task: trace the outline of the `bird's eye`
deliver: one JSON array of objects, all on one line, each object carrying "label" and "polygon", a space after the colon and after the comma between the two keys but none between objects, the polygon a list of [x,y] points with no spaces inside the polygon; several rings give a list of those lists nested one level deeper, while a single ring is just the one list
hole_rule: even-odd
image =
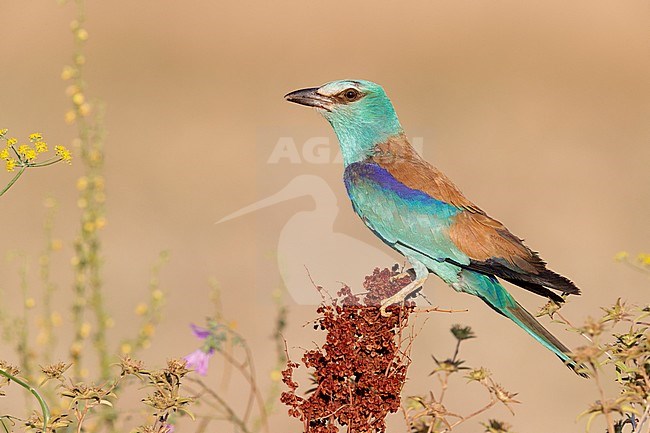
[{"label": "bird's eye", "polygon": [[354,89],[351,88],[344,91],[344,96],[346,100],[351,101],[357,100],[360,94],[356,89]]}]

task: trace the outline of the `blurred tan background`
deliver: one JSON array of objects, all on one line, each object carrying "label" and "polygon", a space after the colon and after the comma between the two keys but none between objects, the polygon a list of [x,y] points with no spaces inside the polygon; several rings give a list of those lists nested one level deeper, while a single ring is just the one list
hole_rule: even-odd
[{"label": "blurred tan background", "polygon": [[[620,297],[647,303],[649,279],[612,260],[619,249],[635,253],[650,250],[650,7],[647,1],[499,2],[453,1],[285,1],[279,2],[88,1],[87,93],[106,102],[108,224],[104,231],[105,282],[116,326],[114,342],[138,325],[132,308],[145,298],[149,269],[160,250],[171,250],[171,262],[162,270],[162,287],[170,293],[166,318],[145,358],[152,363],[191,352],[198,346],[187,325],[210,314],[208,278],[218,279],[226,310],[255,347],[261,384],[268,385],[273,346],[268,338],[275,310],[269,296],[281,283],[277,253],[282,230],[294,214],[315,209],[314,199],[303,197],[215,226],[220,218],[282,189],[295,176],[312,173],[325,180],[339,201],[333,229],[400,260],[368,232],[347,204],[338,163],[265,166],[267,154],[280,137],[294,137],[298,147],[310,136],[328,137],[334,151],[336,142],[328,124],[312,111],[286,103],[281,96],[289,91],[341,78],[364,78],[384,84],[408,133],[422,137],[425,157],[447,173],[471,199],[542,253],[551,268],[572,278],[584,292],[566,307],[566,314],[577,322]],[[474,299],[458,294],[431,278],[424,291],[436,306],[471,309],[463,315],[432,314],[416,343],[406,395],[427,392],[431,353],[444,357],[453,348],[448,326],[459,321],[473,326],[480,339],[467,343],[464,354],[469,365],[486,366],[507,389],[519,392],[515,418],[499,408],[488,416],[506,419],[518,432],[583,431],[584,425],[574,419],[597,396],[591,382],[576,379],[558,360],[525,334]],[[0,125],[21,138],[38,129],[51,141],[69,145],[75,130],[62,121],[69,104],[59,72],[70,61],[72,5],[60,6],[54,1],[0,1]],[[63,308],[72,278],[69,262],[78,219],[75,184],[82,168],[77,164],[29,171],[0,202],[3,251],[21,250],[36,258],[42,247],[43,199],[50,194],[61,203],[54,233],[67,243],[56,258],[59,308]],[[302,326],[316,315],[312,306],[298,305],[288,296],[291,312],[287,339],[293,356],[322,336]],[[15,262],[0,261],[0,282],[4,305],[19,303]],[[460,385],[449,408],[475,409],[486,398],[472,387]],[[273,431],[300,431],[301,426],[280,408],[272,420]],[[533,311],[543,302],[514,288],[515,295]],[[571,346],[581,341],[554,324],[549,327]],[[392,417],[391,431],[404,431],[398,415]],[[458,432],[478,432],[478,424],[470,422]],[[295,251],[318,249],[320,245],[296,244]],[[61,357],[70,337],[62,336]],[[360,281],[346,281],[358,289]]]}]

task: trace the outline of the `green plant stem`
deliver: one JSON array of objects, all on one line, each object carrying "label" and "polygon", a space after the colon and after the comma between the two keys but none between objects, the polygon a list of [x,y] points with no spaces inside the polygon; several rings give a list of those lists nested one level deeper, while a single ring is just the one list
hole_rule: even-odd
[{"label": "green plant stem", "polygon": [[498,401],[496,399],[492,398],[488,404],[472,413],[468,415],[463,417],[452,424],[447,428],[440,433],[445,433],[451,430],[460,424],[485,412],[495,405]]},{"label": "green plant stem", "polygon": [[47,432],[47,427],[50,417],[50,411],[48,405],[44,399],[37,390],[27,383],[19,378],[14,376],[2,369],[0,369],[0,375],[4,376],[10,380],[16,383],[27,390],[36,398],[40,405],[43,417],[43,433]]},{"label": "green plant stem", "polygon": [[21,168],[19,171],[5,187],[1,192],[0,190],[0,196],[4,195],[13,185],[23,173],[27,167],[25,166],[21,166]]},{"label": "green plant stem", "polygon": [[250,348],[243,337],[231,329],[229,329],[229,333],[237,338],[245,352],[245,359],[241,364],[231,355],[224,351],[220,351],[221,355],[231,364],[240,371],[240,373],[247,381],[250,388],[250,392],[248,401],[243,418],[244,423],[248,422],[254,403],[257,403],[259,411],[259,422],[267,433],[269,430],[268,421],[265,404],[257,384],[255,368],[252,352]]},{"label": "green plant stem", "polygon": [[457,358],[459,351],[460,345],[462,340],[457,340],[457,342],[455,348],[454,354],[452,358],[452,361],[456,362]]},{"label": "green plant stem", "polygon": [[22,317],[18,319],[20,324],[18,330],[17,351],[20,357],[20,362],[22,366],[25,377],[29,380],[33,380],[33,365],[34,357],[29,347],[30,328],[29,326],[30,322],[29,318],[30,314],[27,304],[29,292],[28,277],[29,272],[28,265],[28,261],[27,257],[21,254],[22,264],[19,271],[21,292],[22,292]]},{"label": "green plant stem", "polygon": [[243,433],[251,433],[246,424],[236,413],[225,400],[214,391],[208,387],[200,380],[192,378],[188,378],[189,381],[194,383],[200,386],[204,392],[208,394],[214,398],[222,407],[226,411],[228,419],[234,424],[240,428]]},{"label": "green plant stem", "polygon": [[52,165],[60,162],[64,160],[61,158],[54,158],[49,160],[48,160],[41,163],[31,163],[30,162],[29,167],[43,167]]}]

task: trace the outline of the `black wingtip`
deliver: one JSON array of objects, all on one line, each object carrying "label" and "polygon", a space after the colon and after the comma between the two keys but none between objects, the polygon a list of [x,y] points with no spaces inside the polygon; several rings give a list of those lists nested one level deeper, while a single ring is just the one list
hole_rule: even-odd
[{"label": "black wingtip", "polygon": [[583,364],[579,365],[569,365],[569,369],[570,368],[579,376],[585,379],[589,379],[592,377],[591,376],[588,372],[588,368]]},{"label": "black wingtip", "polygon": [[[577,375],[583,378],[587,379],[591,378],[590,370],[587,365],[583,363],[578,364],[571,358],[564,361],[565,365],[570,369]],[[568,352],[567,351],[566,356],[572,357],[572,353]]]},{"label": "black wingtip", "polygon": [[558,303],[563,303],[564,299],[559,295],[553,292],[552,289],[562,294],[580,295],[581,291],[571,280],[546,268],[543,261],[536,262],[537,272],[535,273],[514,269],[503,259],[491,259],[480,261],[471,260],[469,265],[458,264],[459,266],[486,274],[496,276],[516,285],[539,295],[550,299]]},{"label": "black wingtip", "polygon": [[548,269],[545,269],[537,278],[540,284],[558,291],[564,294],[580,295],[581,293],[580,289],[569,279],[563,276]]}]

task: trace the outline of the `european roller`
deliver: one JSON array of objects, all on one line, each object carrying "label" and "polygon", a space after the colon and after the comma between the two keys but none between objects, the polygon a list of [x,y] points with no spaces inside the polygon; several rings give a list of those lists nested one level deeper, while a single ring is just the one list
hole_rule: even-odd
[{"label": "european roller", "polygon": [[286,95],[285,100],[314,108],[328,120],[339,140],[344,163],[344,182],[354,210],[369,229],[388,245],[403,255],[414,269],[414,280],[399,292],[382,302],[381,311],[385,315],[387,306],[401,302],[424,284],[431,272],[457,291],[477,296],[495,311],[510,319],[571,367],[576,367],[569,355],[570,351],[515,300],[497,278],[504,280],[559,303],[564,299],[557,294],[579,294],[580,290],[568,279],[548,269],[542,259],[504,226],[466,198],[444,174],[419,156],[407,139],[390,100],[380,85],[365,80],[343,80],[328,83],[320,87],[297,90]]}]

